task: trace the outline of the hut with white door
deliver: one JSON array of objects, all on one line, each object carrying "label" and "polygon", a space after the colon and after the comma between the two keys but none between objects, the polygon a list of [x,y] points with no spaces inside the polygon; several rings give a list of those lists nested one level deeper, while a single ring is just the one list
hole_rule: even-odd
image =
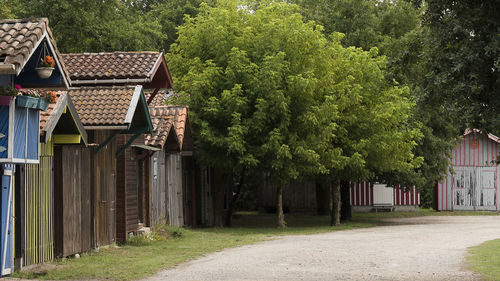
[{"label": "hut with white door", "polygon": [[381,183],[361,182],[351,184],[350,195],[350,201],[353,211],[358,212],[365,212],[381,210],[400,211],[417,211],[420,203],[420,195],[417,188],[414,186],[405,188],[404,186],[400,185],[389,186]]},{"label": "hut with white door", "polygon": [[440,182],[436,183],[434,191],[434,208],[438,210],[448,211],[459,210],[485,210],[498,211],[499,187],[498,179],[500,175],[497,161],[500,139],[492,134],[485,134],[476,129],[472,130],[466,130],[462,139],[458,141],[456,146],[451,152],[451,170],[445,179]]}]

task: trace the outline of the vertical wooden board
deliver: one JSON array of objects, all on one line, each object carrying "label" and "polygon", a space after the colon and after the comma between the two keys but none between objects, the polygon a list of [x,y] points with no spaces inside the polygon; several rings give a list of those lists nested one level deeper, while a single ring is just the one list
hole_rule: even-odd
[{"label": "vertical wooden board", "polygon": [[91,221],[91,194],[90,171],[90,157],[91,151],[87,148],[80,148],[81,164],[80,182],[81,200],[81,224],[80,228],[81,236],[81,251],[83,252],[87,251],[91,249],[91,228],[92,230]]}]

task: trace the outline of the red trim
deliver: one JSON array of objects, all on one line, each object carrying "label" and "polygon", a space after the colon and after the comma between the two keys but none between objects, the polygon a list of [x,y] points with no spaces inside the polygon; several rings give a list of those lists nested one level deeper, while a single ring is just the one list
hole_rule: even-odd
[{"label": "red trim", "polygon": [[371,182],[370,184],[370,204],[373,205],[373,197],[374,195],[373,192],[374,194],[373,185]]},{"label": "red trim", "polygon": [[365,197],[366,182],[364,183],[363,184],[363,185],[361,189],[361,204],[362,206],[366,206]]}]

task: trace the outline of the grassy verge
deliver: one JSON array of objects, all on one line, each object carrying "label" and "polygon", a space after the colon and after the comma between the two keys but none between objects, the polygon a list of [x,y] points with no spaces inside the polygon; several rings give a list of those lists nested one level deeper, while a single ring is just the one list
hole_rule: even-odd
[{"label": "grassy verge", "polygon": [[234,220],[234,227],[228,228],[210,228],[192,229],[165,227],[168,233],[181,233],[180,237],[164,239],[159,241],[144,241],[138,240],[134,243],[118,247],[114,246],[101,250],[97,253],[92,252],[84,254],[78,259],[71,259],[59,260],[48,266],[27,272],[15,273],[13,277],[57,280],[64,279],[98,279],[129,280],[138,279],[153,275],[159,270],[202,256],[207,253],[218,251],[227,248],[250,244],[270,239],[276,236],[287,235],[310,234],[377,226],[381,218],[426,216],[433,215],[492,215],[497,213],[448,213],[425,210],[418,212],[392,213],[375,213],[355,214],[352,221],[337,227],[329,226],[329,216],[297,215],[287,214],[286,219],[289,227],[283,230],[276,228],[276,220],[275,215],[262,215],[254,213],[237,213]]},{"label": "grassy verge", "polygon": [[470,264],[469,268],[474,271],[479,272],[484,280],[500,280],[500,239],[488,241],[480,245],[473,247],[469,250],[469,254],[466,261]]}]

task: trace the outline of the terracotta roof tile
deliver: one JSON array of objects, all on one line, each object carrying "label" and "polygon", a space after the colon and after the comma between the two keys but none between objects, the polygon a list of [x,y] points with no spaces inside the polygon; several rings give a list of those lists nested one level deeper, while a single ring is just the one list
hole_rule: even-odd
[{"label": "terracotta roof tile", "polygon": [[25,63],[28,59],[31,52],[38,42],[43,36],[46,30],[46,23],[47,19],[26,19],[22,20],[0,20],[0,56],[5,56],[4,63],[9,64],[14,64],[18,67],[23,67]]},{"label": "terracotta roof tile", "polygon": [[66,68],[57,49],[57,47],[50,29],[48,25],[48,18],[33,18],[31,19],[8,19],[0,20],[0,58],[4,57],[3,63],[16,65],[18,72],[22,69],[30,57],[34,48],[35,48],[43,37],[46,32],[51,44],[54,47],[55,55],[65,77],[69,82],[69,77],[67,73]]},{"label": "terracotta roof tile", "polygon": [[135,87],[92,87],[90,88],[80,88],[72,89],[68,91],[71,97],[80,117],[82,124],[86,126],[114,126],[125,125],[124,121],[131,102]]},{"label": "terracotta roof tile", "polygon": [[156,63],[162,54],[158,52],[109,52],[105,53],[75,53],[63,54],[62,56],[68,67],[71,80],[81,80],[124,79],[128,78],[131,79],[149,78]]},{"label": "terracotta roof tile", "polygon": [[188,108],[184,106],[155,106],[150,108],[150,113],[153,123],[153,134],[146,136],[146,145],[157,146],[162,147],[164,146],[171,128],[173,124],[176,133],[179,146],[182,149],[188,114]]},{"label": "terracotta roof tile", "polygon": [[[151,107],[161,106],[165,106],[166,104],[165,105],[167,91],[164,91],[160,90],[156,95],[149,105]],[[146,98],[146,100],[149,100],[150,97],[153,92],[152,90],[145,92]]]}]

